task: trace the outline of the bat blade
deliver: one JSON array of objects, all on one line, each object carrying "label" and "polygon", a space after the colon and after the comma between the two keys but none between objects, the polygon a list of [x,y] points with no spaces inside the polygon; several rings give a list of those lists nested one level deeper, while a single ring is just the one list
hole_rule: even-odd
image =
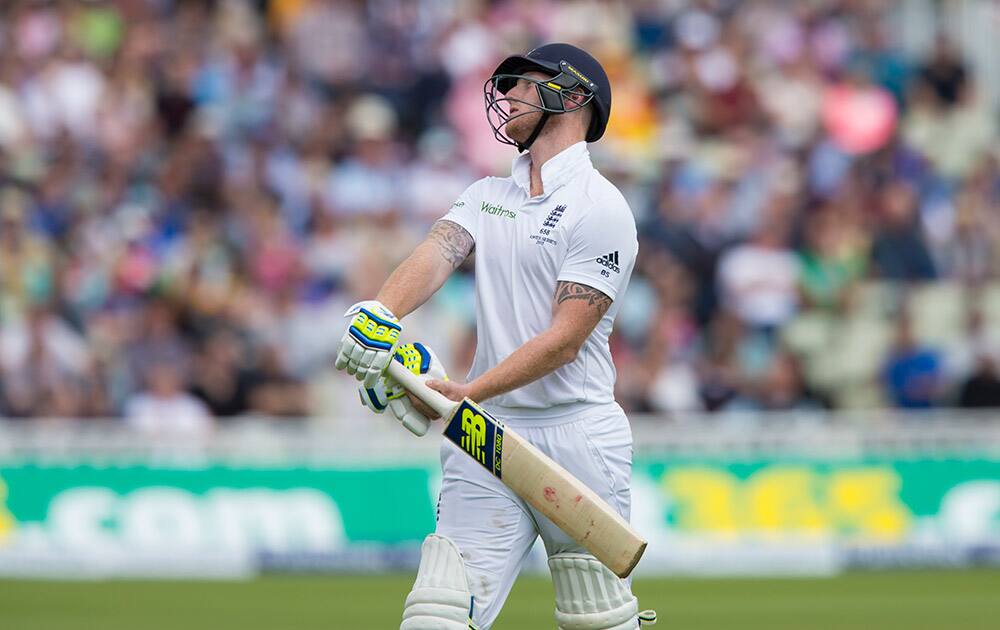
[{"label": "bat blade", "polygon": [[455,410],[444,432],[445,436],[528,503],[543,514],[620,577],[627,577],[641,558],[647,543],[622,517],[593,491],[553,460],[471,400],[465,399]]},{"label": "bat blade", "polygon": [[413,374],[396,361],[390,361],[389,374],[405,388],[447,419],[443,435],[514,491],[518,496],[547,517],[618,576],[627,577],[637,564],[647,545],[646,541],[612,508],[593,491],[565,469],[468,397],[458,404],[426,386],[423,379]]}]

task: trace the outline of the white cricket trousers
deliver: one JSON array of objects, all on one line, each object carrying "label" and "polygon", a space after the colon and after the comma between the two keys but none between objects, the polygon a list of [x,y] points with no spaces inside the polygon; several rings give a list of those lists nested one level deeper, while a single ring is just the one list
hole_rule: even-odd
[{"label": "white cricket trousers", "polygon": [[[488,630],[496,619],[537,536],[541,536],[548,555],[564,552],[587,552],[547,518],[533,508],[479,464],[448,440],[443,440],[441,455],[443,475],[439,499],[436,532],[453,540],[463,554],[474,599],[473,620],[481,630]],[[599,406],[595,412],[572,416],[565,422],[553,425],[551,420],[535,423],[529,420],[507,421],[507,426],[529,441],[592,489],[628,521],[630,512],[630,489],[632,458],[632,436],[627,417],[617,404]]]}]

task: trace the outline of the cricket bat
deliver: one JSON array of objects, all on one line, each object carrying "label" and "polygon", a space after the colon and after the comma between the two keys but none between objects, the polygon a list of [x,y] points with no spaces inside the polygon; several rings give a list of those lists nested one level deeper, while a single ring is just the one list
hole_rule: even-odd
[{"label": "cricket bat", "polygon": [[423,378],[407,370],[399,361],[389,361],[388,374],[407,390],[437,412],[446,422],[444,436],[460,448],[532,506],[547,517],[618,576],[624,578],[629,576],[648,544],[621,516],[594,492],[562,467],[469,398],[454,402],[426,385]]}]

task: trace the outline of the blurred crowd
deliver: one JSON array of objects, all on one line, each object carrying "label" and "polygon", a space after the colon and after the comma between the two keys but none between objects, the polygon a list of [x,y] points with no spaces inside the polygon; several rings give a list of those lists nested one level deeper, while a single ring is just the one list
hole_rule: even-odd
[{"label": "blurred crowd", "polygon": [[[852,0],[775,1],[689,0],[526,2],[369,0],[14,0],[0,7],[0,417],[121,417],[147,431],[201,430],[230,416],[331,417],[360,414],[352,379],[332,373],[331,355],[343,331],[345,306],[374,296],[382,281],[472,180],[509,169],[512,150],[493,141],[483,110],[482,83],[502,57],[548,41],[569,41],[588,48],[605,64],[614,85],[614,108],[608,135],[591,149],[596,163],[625,193],[640,225],[640,259],[612,340],[621,403],[632,413],[876,407],[1000,406],[996,334],[1000,329],[1000,161],[997,109],[956,40],[940,30],[915,53],[898,39],[900,2]],[[471,266],[466,264],[425,308],[404,321],[407,337],[432,344],[455,377],[463,378],[475,347]]]}]

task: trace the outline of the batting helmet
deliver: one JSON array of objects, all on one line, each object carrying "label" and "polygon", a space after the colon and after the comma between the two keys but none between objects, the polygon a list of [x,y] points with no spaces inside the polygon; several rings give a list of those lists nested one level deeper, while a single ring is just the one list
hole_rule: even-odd
[{"label": "batting helmet", "polygon": [[[587,52],[573,45],[562,43],[553,43],[536,48],[526,54],[508,57],[497,68],[484,86],[484,92],[488,119],[498,140],[518,147],[521,151],[526,150],[537,137],[550,115],[566,113],[593,104],[593,112],[586,136],[587,143],[597,141],[604,134],[610,114],[612,101],[610,81],[599,62]],[[541,111],[543,115],[530,137],[523,143],[512,140],[502,130],[511,119],[533,112],[529,111],[510,117],[508,104],[513,100],[532,107],[534,111]],[[541,106],[506,97],[507,92],[521,79],[535,83]],[[548,74],[550,78],[542,80],[522,76],[531,70]],[[572,94],[583,98],[573,102],[573,107],[567,109],[565,97]]]}]

